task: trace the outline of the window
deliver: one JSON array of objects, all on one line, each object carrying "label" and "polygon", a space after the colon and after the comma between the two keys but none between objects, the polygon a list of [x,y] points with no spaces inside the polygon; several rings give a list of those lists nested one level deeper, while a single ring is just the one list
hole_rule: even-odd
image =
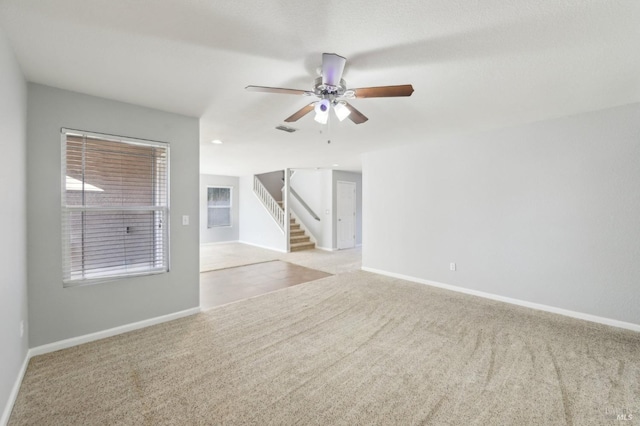
[{"label": "window", "polygon": [[217,227],[227,227],[231,226],[231,187],[208,187],[207,192],[208,220],[208,228]]},{"label": "window", "polygon": [[169,162],[169,145],[163,143],[62,129],[62,208],[63,282],[66,287],[114,278],[164,272],[169,271],[169,236],[168,232],[169,200],[168,168]]}]

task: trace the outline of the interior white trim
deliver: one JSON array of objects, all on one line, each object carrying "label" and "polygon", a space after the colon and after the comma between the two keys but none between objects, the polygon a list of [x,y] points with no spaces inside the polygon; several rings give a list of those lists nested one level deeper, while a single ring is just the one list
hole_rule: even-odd
[{"label": "interior white trim", "polygon": [[[357,244],[357,240],[356,236],[357,232],[357,183],[353,181],[340,180],[336,180],[335,185],[335,196],[336,204],[334,208],[336,214],[334,224],[335,228],[334,233],[336,239],[335,243],[338,250],[349,249],[355,248]],[[345,247],[343,239],[341,241],[341,228],[350,220],[342,221],[341,217],[344,217],[344,206],[346,205],[345,200],[341,200],[341,194],[342,190],[345,186],[352,187],[353,193],[353,197],[351,205],[346,216],[352,221],[353,227],[353,237],[348,239],[348,243]],[[350,231],[348,235],[352,235]]]},{"label": "interior white trim", "polygon": [[59,341],[32,348],[28,350],[5,407],[0,420],[0,425],[5,426],[8,422],[11,413],[26,371],[29,361],[32,357],[79,345],[85,343],[120,334],[173,320],[196,314],[202,311],[197,307],[133,323],[89,334]]},{"label": "interior white trim", "polygon": [[10,394],[0,419],[0,425],[4,426],[7,425],[15,402],[23,379],[31,356],[30,349],[26,354],[21,368],[17,376]]},{"label": "interior white trim", "polygon": [[365,271],[427,285],[466,294],[516,305],[538,310],[606,325],[630,330],[640,332],[640,324],[636,324],[574,311],[503,296],[493,294],[452,285],[437,282],[368,267],[362,266],[361,270]]},{"label": "interior white trim", "polygon": [[339,250],[335,248],[325,247],[317,246],[315,247],[321,250],[327,251],[331,252]]},{"label": "interior white trim", "polygon": [[243,244],[250,245],[256,247],[270,250],[282,253],[287,253],[287,251],[275,248],[257,244],[252,243],[240,240],[236,241]]},{"label": "interior white trim", "polygon": [[[270,211],[266,204],[265,203],[256,192],[255,189],[252,188],[253,195],[257,198],[260,203],[267,212],[269,217],[271,218],[278,227],[278,228],[281,232],[281,233],[285,234],[286,232],[283,227],[274,216]],[[262,184],[259,179],[254,174],[254,181],[257,179],[260,184],[261,186]]]},{"label": "interior white trim", "polygon": [[90,342],[124,333],[169,321],[196,314],[200,312],[200,307],[189,309],[124,325],[109,329],[63,340],[31,348],[28,353],[30,357],[44,354]]}]

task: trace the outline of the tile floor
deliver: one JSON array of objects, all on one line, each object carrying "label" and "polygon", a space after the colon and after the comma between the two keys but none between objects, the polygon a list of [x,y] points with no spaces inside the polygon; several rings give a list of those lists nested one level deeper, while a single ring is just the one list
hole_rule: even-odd
[{"label": "tile floor", "polygon": [[203,310],[266,293],[291,286],[331,276],[329,273],[278,260],[270,261],[200,273],[200,305]]}]

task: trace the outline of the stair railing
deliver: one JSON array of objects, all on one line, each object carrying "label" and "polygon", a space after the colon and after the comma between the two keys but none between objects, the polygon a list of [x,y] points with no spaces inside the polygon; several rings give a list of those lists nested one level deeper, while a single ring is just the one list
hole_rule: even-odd
[{"label": "stair railing", "polygon": [[290,192],[298,201],[302,206],[311,216],[313,218],[317,221],[318,221],[322,220],[320,218],[308,205],[298,194],[291,186],[290,188]]},{"label": "stair railing", "polygon": [[283,232],[285,231],[285,213],[283,209],[268,191],[264,186],[257,176],[254,175],[253,189],[255,194],[265,207],[270,214]]},{"label": "stair railing", "polygon": [[[317,221],[321,220],[320,218],[309,206],[302,198],[293,188],[290,184],[289,186],[290,194],[294,196],[298,201],[303,208],[308,212],[311,217]],[[291,180],[291,178],[295,174],[295,170],[292,170],[289,175]],[[281,190],[284,194],[285,187],[284,182],[284,178],[283,177],[283,186]]]}]

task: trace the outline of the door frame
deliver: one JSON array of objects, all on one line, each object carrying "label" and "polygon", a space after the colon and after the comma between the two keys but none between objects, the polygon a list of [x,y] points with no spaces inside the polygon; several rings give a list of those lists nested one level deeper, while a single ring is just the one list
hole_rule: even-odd
[{"label": "door frame", "polygon": [[[357,218],[357,183],[352,181],[347,181],[337,180],[336,183],[336,246],[338,250],[345,249],[356,248]],[[339,189],[340,185],[348,185],[353,187],[353,193],[354,195],[352,200],[353,222],[353,232],[352,245],[348,246],[341,246],[340,234],[339,230],[340,214],[340,205],[341,203],[339,195]]]}]

